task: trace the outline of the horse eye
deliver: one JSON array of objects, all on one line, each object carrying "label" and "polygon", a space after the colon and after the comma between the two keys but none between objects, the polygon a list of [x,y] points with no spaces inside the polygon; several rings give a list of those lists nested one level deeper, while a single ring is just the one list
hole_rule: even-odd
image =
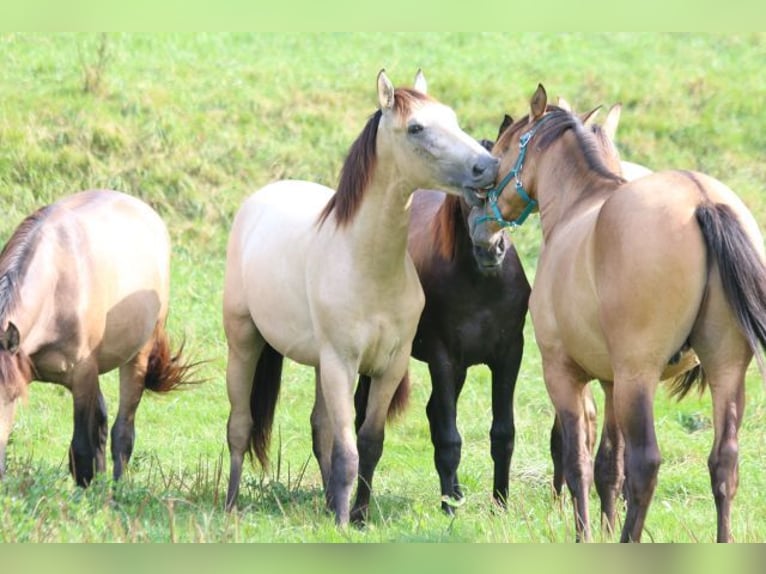
[{"label": "horse eye", "polygon": [[424,127],[420,124],[412,124],[408,126],[407,130],[408,134],[412,135],[416,135],[420,133],[424,130]]}]

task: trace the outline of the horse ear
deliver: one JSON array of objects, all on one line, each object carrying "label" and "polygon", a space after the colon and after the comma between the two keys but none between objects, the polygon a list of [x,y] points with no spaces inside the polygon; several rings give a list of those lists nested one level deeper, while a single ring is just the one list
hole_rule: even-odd
[{"label": "horse ear", "polygon": [[585,126],[589,126],[595,119],[602,106],[598,106],[591,111],[581,115],[580,119]]},{"label": "horse ear", "polygon": [[9,322],[7,327],[4,332],[0,333],[0,347],[4,350],[14,355],[18,351],[20,344],[20,335],[17,327],[11,322]]},{"label": "horse ear", "polygon": [[566,111],[571,113],[572,112],[572,108],[570,104],[567,100],[560,96],[558,96],[557,101],[557,106]]},{"label": "horse ear", "polygon": [[607,113],[607,115],[602,127],[605,133],[613,143],[615,141],[616,133],[621,114],[621,103],[616,103],[611,107]]},{"label": "horse ear", "polygon": [[386,75],[384,69],[381,69],[378,75],[377,82],[377,86],[379,103],[381,110],[389,110],[393,108],[394,104],[394,87]]},{"label": "horse ear", "polygon": [[539,84],[530,102],[530,113],[529,117],[530,123],[539,119],[545,113],[547,106],[547,94],[542,84]]},{"label": "horse ear", "polygon": [[427,94],[427,82],[425,77],[421,69],[419,68],[416,74],[414,82],[414,89],[419,92],[423,94]]},{"label": "horse ear", "polygon": [[512,117],[508,114],[504,114],[504,118],[499,128],[497,138],[498,140],[502,134],[506,129],[512,125],[513,121]]}]

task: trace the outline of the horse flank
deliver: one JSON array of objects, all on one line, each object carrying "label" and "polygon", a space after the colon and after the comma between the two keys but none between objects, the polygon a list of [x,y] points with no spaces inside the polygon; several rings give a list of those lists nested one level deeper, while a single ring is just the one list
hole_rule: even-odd
[{"label": "horse flank", "polygon": [[[383,112],[379,109],[371,115],[362,131],[350,148],[340,174],[338,188],[318,217],[318,225],[322,225],[332,212],[335,216],[336,226],[343,228],[351,222],[358,211],[376,164],[376,142],[378,127]],[[397,88],[395,92],[394,109],[397,114],[408,114],[417,101],[433,101],[430,97],[417,91],[406,88]]]}]

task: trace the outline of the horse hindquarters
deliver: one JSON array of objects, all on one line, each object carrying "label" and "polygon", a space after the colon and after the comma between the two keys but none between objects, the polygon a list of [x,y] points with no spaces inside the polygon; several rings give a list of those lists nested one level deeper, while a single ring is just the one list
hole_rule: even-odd
[{"label": "horse hindquarters", "polygon": [[730,515],[731,507],[738,485],[738,433],[744,409],[744,375],[754,352],[758,354],[760,366],[763,367],[759,347],[766,347],[766,270],[761,253],[754,245],[755,238],[748,236],[730,207],[722,204],[703,204],[697,208],[696,214],[709,255],[714,261],[708,287],[709,292],[692,335],[692,346],[698,354],[713,397],[714,442],[708,461],[712,488],[718,515],[717,540],[724,543],[731,540]]}]

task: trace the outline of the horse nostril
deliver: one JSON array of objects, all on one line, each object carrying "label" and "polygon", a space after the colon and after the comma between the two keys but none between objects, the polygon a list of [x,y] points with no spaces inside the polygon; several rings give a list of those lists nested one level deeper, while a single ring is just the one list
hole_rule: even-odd
[{"label": "horse nostril", "polygon": [[472,171],[473,175],[477,178],[482,176],[486,170],[486,167],[479,164],[475,164],[473,167]]}]

